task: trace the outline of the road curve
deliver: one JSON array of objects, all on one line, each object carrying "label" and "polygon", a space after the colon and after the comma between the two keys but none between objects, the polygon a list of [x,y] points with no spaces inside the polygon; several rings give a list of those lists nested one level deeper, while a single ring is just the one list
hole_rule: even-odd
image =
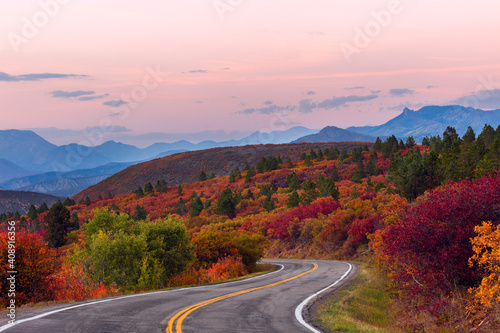
[{"label": "road curve", "polygon": [[317,293],[329,290],[346,282],[354,275],[353,266],[347,263],[332,261],[272,260],[264,260],[264,262],[280,265],[280,270],[257,277],[234,282],[200,287],[182,288],[172,290],[118,297],[53,306],[21,309],[17,313],[17,323],[13,326],[6,326],[5,314],[0,322],[0,332],[25,332],[50,333],[57,332],[72,333],[95,332],[131,332],[141,333],[160,332],[164,333],[221,332],[235,333],[242,332],[319,332],[301,319],[302,308],[306,309]]}]

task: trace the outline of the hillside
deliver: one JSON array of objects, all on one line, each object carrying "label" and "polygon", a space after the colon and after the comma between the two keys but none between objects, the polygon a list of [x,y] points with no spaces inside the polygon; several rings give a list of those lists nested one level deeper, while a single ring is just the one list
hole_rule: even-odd
[{"label": "hillside", "polygon": [[1,169],[0,178],[0,182],[17,177],[22,177],[30,174],[32,173],[19,166],[7,160],[3,159],[0,158],[0,171]]},{"label": "hillside", "polygon": [[10,191],[0,190],[0,213],[14,212],[18,211],[22,214],[26,214],[31,204],[33,204],[37,207],[43,203],[46,203],[49,207],[56,202],[62,198],[46,194],[37,193],[33,192],[17,191]]},{"label": "hillside", "polygon": [[281,156],[284,161],[288,158],[299,160],[301,154],[312,149],[322,149],[336,147],[340,150],[345,149],[352,152],[352,149],[366,145],[370,147],[371,143],[355,142],[343,142],[339,143],[300,143],[273,145],[259,145],[239,147],[227,147],[181,153],[134,165],[83,191],[74,196],[75,201],[81,200],[88,196],[93,200],[100,195],[104,197],[111,193],[115,195],[129,193],[148,182],[155,183],[160,179],[164,179],[170,186],[197,181],[199,174],[203,171],[209,176],[212,172],[217,176],[227,175],[237,168],[243,169],[246,163],[254,167],[263,157],[274,156]]},{"label": "hillside", "polygon": [[426,136],[442,134],[445,130],[447,126],[453,126],[461,136],[467,131],[468,126],[471,126],[476,133],[480,133],[486,123],[496,128],[500,123],[500,110],[487,111],[455,105],[450,106],[427,106],[415,111],[405,108],[400,115],[381,125],[377,126],[353,127],[346,128],[348,130],[373,136],[386,137],[392,135],[403,139],[412,136],[418,141]]},{"label": "hillside", "polygon": [[322,129],[319,133],[315,134],[308,135],[300,138],[294,141],[295,143],[308,142],[314,143],[319,142],[334,142],[353,141],[374,142],[376,141],[376,137],[347,130],[343,129],[333,126],[329,126]]}]

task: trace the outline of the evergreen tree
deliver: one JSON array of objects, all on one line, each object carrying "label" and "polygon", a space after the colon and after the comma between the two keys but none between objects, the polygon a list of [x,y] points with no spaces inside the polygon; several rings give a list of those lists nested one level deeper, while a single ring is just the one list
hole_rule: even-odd
[{"label": "evergreen tree", "polygon": [[253,200],[254,198],[254,196],[251,190],[249,189],[248,188],[247,193],[245,198],[249,200]]},{"label": "evergreen tree", "polygon": [[233,194],[230,188],[226,188],[222,193],[218,200],[217,204],[217,208],[216,210],[218,215],[226,215],[231,219],[235,217],[235,212],[236,204],[234,199]]},{"label": "evergreen tree", "polygon": [[455,128],[451,126],[448,126],[444,132],[443,135],[443,148],[450,148],[453,142],[455,141],[459,141],[459,136],[457,133]]},{"label": "evergreen tree", "polygon": [[408,137],[405,144],[406,148],[413,148],[416,144],[415,140],[414,140],[413,136],[409,136],[411,137]]},{"label": "evergreen tree", "polygon": [[198,181],[202,181],[202,182],[207,180],[207,176],[205,172],[203,171],[202,170],[198,178]]},{"label": "evergreen tree", "polygon": [[87,206],[89,206],[91,203],[91,201],[89,197],[87,195],[84,200],[84,204]]},{"label": "evergreen tree", "polygon": [[132,193],[136,194],[137,197],[140,198],[144,196],[144,194],[143,190],[141,186],[139,186],[138,189],[137,189]]},{"label": "evergreen tree", "polygon": [[288,186],[289,191],[299,190],[301,186],[301,183],[298,177],[294,171],[293,173],[288,175],[286,179],[286,182]]},{"label": "evergreen tree", "polygon": [[339,161],[343,161],[348,158],[348,154],[346,149],[344,148],[341,152],[339,157]]},{"label": "evergreen tree", "polygon": [[167,191],[167,182],[163,179],[159,180],[157,180],[155,187],[156,191],[159,193],[163,193]]},{"label": "evergreen tree", "polygon": [[466,144],[470,144],[476,140],[476,135],[474,131],[471,126],[468,126],[468,128],[466,132],[462,138],[462,139]]},{"label": "evergreen tree", "polygon": [[66,206],[72,206],[76,204],[75,201],[67,197],[63,202],[63,205]]},{"label": "evergreen tree", "polygon": [[209,179],[214,179],[216,177],[215,173],[212,172],[209,177]]},{"label": "evergreen tree", "polygon": [[146,219],[147,217],[147,213],[144,207],[141,206],[137,204],[135,208],[134,214],[130,217],[135,221],[141,221]]},{"label": "evergreen tree", "polygon": [[57,248],[62,246],[66,244],[66,236],[69,231],[70,225],[70,211],[60,202],[56,202],[50,209],[45,217],[46,239],[51,247]]},{"label": "evergreen tree", "polygon": [[180,197],[176,205],[176,213],[179,215],[184,216],[187,212],[187,206],[185,204],[183,199],[181,198]]},{"label": "evergreen tree", "polygon": [[293,191],[291,195],[289,197],[287,201],[287,207],[289,208],[298,207],[300,203],[300,198],[297,192],[298,191]]},{"label": "evergreen tree", "polygon": [[247,172],[245,178],[245,183],[249,183],[251,182],[251,178],[255,175],[255,172],[253,168],[250,168]]},{"label": "evergreen tree", "polygon": [[38,218],[38,213],[35,206],[32,204],[31,204],[28,211],[27,216],[33,221]]},{"label": "evergreen tree", "polygon": [[478,138],[481,138],[486,145],[486,146],[490,146],[493,142],[495,138],[496,134],[496,133],[493,127],[487,124],[486,123],[481,133]]},{"label": "evergreen tree", "polygon": [[340,178],[336,164],[334,164],[332,169],[330,173],[331,174],[331,178],[335,181],[340,181]]},{"label": "evergreen tree", "polygon": [[307,155],[304,160],[304,165],[307,166],[312,166],[313,164],[312,159],[310,155]]},{"label": "evergreen tree", "polygon": [[382,149],[382,139],[381,141],[380,137],[377,137],[377,138],[374,144],[373,149],[375,151],[381,151]]},{"label": "evergreen tree", "polygon": [[361,183],[364,176],[365,175],[363,162],[360,160],[357,165],[357,167],[351,178],[351,181],[355,183]]},{"label": "evergreen tree", "polygon": [[153,192],[154,190],[152,184],[149,182],[147,182],[144,186],[144,193],[148,193],[148,194]]},{"label": "evergreen tree", "polygon": [[183,191],[182,184],[179,184],[177,190],[177,192],[178,196],[182,196],[183,195]]},{"label": "evergreen tree", "polygon": [[272,199],[272,195],[270,192],[266,197],[266,198],[263,204],[263,208],[270,212],[275,209],[275,205]]},{"label": "evergreen tree", "polygon": [[303,186],[304,192],[301,199],[302,202],[307,205],[314,201],[318,196],[318,192],[316,188],[316,184],[315,183],[311,181],[306,181]]},{"label": "evergreen tree", "polygon": [[49,209],[46,203],[45,202],[43,203],[39,206],[37,211],[39,215],[40,214],[43,213],[49,210]]},{"label": "evergreen tree", "polygon": [[229,183],[234,183],[235,181],[235,177],[233,173],[231,173],[229,177]]},{"label": "evergreen tree", "polygon": [[202,200],[201,201],[200,197],[196,196],[196,197],[191,199],[190,208],[190,217],[194,217],[199,216],[204,208],[204,206]]},{"label": "evergreen tree", "polygon": [[422,146],[429,146],[430,144],[430,140],[426,135],[422,140]]},{"label": "evergreen tree", "polygon": [[69,231],[75,231],[79,229],[80,227],[79,222],[79,218],[77,212],[73,212],[70,218]]}]

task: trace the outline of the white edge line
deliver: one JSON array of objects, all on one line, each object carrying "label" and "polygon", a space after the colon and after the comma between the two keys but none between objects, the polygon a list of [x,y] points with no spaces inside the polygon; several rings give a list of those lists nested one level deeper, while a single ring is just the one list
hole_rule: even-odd
[{"label": "white edge line", "polygon": [[[203,286],[187,287],[170,290],[152,292],[136,294],[123,296],[119,297],[115,297],[103,300],[90,302],[82,304],[71,306],[59,309],[44,313],[25,319],[17,320],[12,324],[7,324],[3,326],[0,326],[0,332],[1,332],[18,325],[22,323],[38,319],[57,313],[68,310],[81,307],[107,302],[128,298],[135,297],[143,296],[161,293],[169,293],[184,290],[189,290],[209,287],[214,285],[205,285]],[[281,266],[280,269],[275,271],[250,278],[231,282],[225,283],[221,283],[225,285],[233,284],[244,281],[247,281],[266,276],[276,273],[284,269],[284,265],[276,264],[277,266]]]},{"label": "white edge line", "polygon": [[295,313],[296,319],[304,326],[311,331],[315,333],[321,333],[321,332],[317,330],[317,329],[305,322],[305,321],[302,315],[303,310],[306,305],[315,297],[329,289],[337,284],[342,280],[350,273],[352,269],[352,265],[350,263],[346,263],[349,267],[349,268],[345,274],[339,279],[332,284],[325,288],[310,296],[306,299],[296,308]]}]

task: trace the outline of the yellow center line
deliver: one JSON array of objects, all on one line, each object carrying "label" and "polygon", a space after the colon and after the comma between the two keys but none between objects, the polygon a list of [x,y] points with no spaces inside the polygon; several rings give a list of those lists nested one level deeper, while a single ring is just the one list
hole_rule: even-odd
[{"label": "yellow center line", "polygon": [[307,271],[290,278],[283,280],[267,285],[248,289],[221,296],[192,305],[180,311],[173,316],[168,323],[166,333],[174,333],[173,328],[175,322],[177,321],[175,327],[176,333],[182,333],[182,323],[187,316],[196,310],[207,305],[232,297],[247,293],[254,291],[272,287],[285,283],[305,275],[317,269],[318,265],[314,263],[309,263],[313,265],[313,268]]}]

